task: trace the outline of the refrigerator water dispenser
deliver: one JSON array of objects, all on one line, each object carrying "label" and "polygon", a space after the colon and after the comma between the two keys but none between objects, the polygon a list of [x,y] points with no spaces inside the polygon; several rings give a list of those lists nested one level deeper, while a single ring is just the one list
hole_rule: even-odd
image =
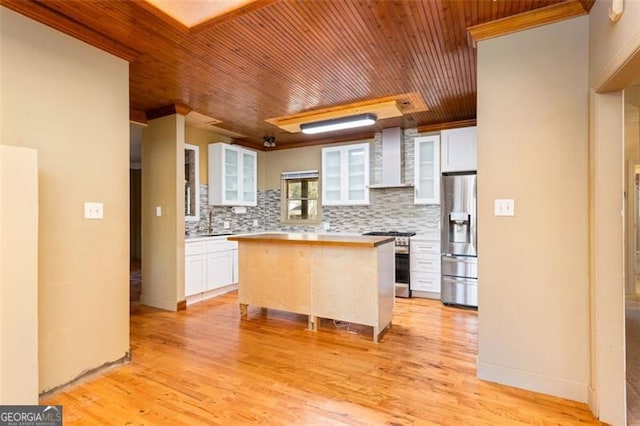
[{"label": "refrigerator water dispenser", "polygon": [[454,243],[471,243],[470,225],[471,215],[465,212],[451,212],[449,215],[449,221],[448,225],[449,233],[449,242]]}]

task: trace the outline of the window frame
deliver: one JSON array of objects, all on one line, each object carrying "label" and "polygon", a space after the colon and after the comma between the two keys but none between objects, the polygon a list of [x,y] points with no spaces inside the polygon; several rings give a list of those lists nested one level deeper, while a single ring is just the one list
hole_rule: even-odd
[{"label": "window frame", "polygon": [[[317,226],[322,223],[321,182],[319,174],[317,170],[313,170],[311,171],[289,172],[283,172],[281,176],[281,215],[280,220],[281,224],[288,225]],[[315,180],[318,186],[318,191],[316,200],[317,202],[318,213],[316,219],[304,219],[294,220],[287,217],[289,197],[288,194],[288,183],[291,181],[301,181],[304,180],[310,181]],[[296,178],[287,176],[297,176]],[[310,175],[315,174],[315,176]]]},{"label": "window frame", "polygon": [[[199,168],[200,164],[200,159],[199,146],[187,143],[184,143],[185,157],[186,157],[186,151],[189,150],[194,152],[194,198],[193,203],[194,205],[195,215],[188,215],[186,211],[186,194],[184,199],[185,208],[183,209],[185,218],[185,221],[196,222],[200,220],[200,172]],[[185,175],[185,185],[187,183]],[[186,163],[186,158],[185,159],[185,165]]]}]

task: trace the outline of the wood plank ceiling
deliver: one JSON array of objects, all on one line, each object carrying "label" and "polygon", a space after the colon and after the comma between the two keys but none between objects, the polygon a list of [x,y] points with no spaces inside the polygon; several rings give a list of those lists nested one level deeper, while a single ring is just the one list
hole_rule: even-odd
[{"label": "wood plank ceiling", "polygon": [[[476,117],[476,52],[467,28],[531,11],[566,4],[579,5],[586,14],[594,1],[529,0],[259,0],[242,8],[189,28],[142,0],[125,1],[101,0],[82,1],[72,0],[2,0],[2,5],[71,35],[130,61],[130,107],[133,115],[152,117],[155,111],[176,103],[218,121],[217,127],[246,136],[236,142],[261,150],[263,136],[275,136],[278,149],[372,136],[373,131],[392,126],[434,128],[453,122],[468,122]],[[418,92],[429,110],[407,113],[398,118],[380,120],[373,130],[338,133],[330,137],[287,132],[264,120],[273,118],[393,96]]]}]

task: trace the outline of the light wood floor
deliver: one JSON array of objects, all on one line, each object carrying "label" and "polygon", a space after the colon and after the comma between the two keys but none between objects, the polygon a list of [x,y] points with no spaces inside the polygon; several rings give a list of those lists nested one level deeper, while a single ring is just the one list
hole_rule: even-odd
[{"label": "light wood floor", "polygon": [[41,404],[63,404],[64,424],[146,424],[171,425],[220,424],[379,425],[441,424],[445,425],[598,424],[586,405],[478,380],[475,376],[478,320],[475,311],[444,307],[440,302],[418,299],[398,299],[392,328],[377,345],[371,341],[371,327],[336,327],[331,320],[323,320],[317,333],[306,331],[307,317],[249,306],[248,319],[240,319],[236,292],[189,307],[187,311],[172,313],[141,306],[131,317],[132,361],[43,398]]}]

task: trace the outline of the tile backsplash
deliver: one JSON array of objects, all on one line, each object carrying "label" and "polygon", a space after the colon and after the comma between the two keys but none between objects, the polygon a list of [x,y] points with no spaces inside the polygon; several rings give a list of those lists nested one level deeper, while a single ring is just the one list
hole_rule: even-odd
[{"label": "tile backsplash", "polygon": [[[360,233],[374,230],[433,233],[439,230],[440,210],[439,205],[413,205],[413,187],[408,187],[370,190],[370,206],[322,206],[322,221],[328,224],[330,232],[341,232]],[[257,191],[257,207],[246,207],[246,213],[239,214],[234,213],[231,207],[209,206],[207,185],[200,185],[200,221],[186,221],[186,230],[189,235],[209,233],[209,218],[212,218],[212,231],[216,233],[228,231],[235,232],[272,231],[281,231],[302,232],[307,231],[324,232],[323,226],[317,227],[282,225],[280,221],[281,190]],[[223,227],[226,221],[230,227]]]},{"label": "tile backsplash", "polygon": [[[440,217],[440,205],[414,205],[413,187],[370,189],[370,206],[322,206],[322,222],[329,225],[329,232],[341,232],[360,233],[370,231],[411,231],[421,234],[438,232]],[[240,214],[234,213],[231,207],[208,206],[208,185],[200,184],[200,221],[186,221],[186,231],[189,235],[225,232],[282,231],[301,232],[306,231],[325,232],[323,226],[315,227],[282,225],[280,221],[281,213],[281,193],[280,189],[257,191],[257,207],[246,207],[246,213]],[[413,182],[414,154],[413,140],[418,134],[416,129],[406,129],[403,136],[402,157],[403,181],[409,183]],[[371,183],[378,183],[381,177],[381,161],[382,149],[381,134],[377,133],[371,145],[372,154],[371,161]],[[212,222],[210,230],[209,225],[210,217]],[[228,222],[228,228],[223,227]]]}]

